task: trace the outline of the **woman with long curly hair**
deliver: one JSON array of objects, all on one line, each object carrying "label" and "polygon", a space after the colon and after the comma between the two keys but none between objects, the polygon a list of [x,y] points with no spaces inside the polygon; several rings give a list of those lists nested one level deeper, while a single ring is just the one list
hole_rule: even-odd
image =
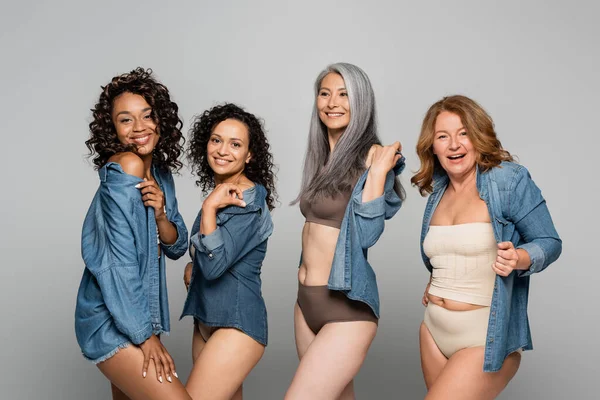
[{"label": "woman with long curly hair", "polygon": [[190,399],[177,375],[173,361],[159,339],[160,333],[168,333],[170,329],[165,270],[165,256],[176,260],[186,252],[188,243],[187,230],[178,210],[172,173],[182,167],[178,159],[182,151],[182,123],[178,115],[178,106],[172,101],[166,87],[154,79],[152,71],[138,68],[128,73],[114,77],[102,90],[90,124],[90,138],[86,142],[100,178],[100,184],[85,219],[82,234],[82,254],[85,266],[79,289],[75,314],[75,329],[78,342],[85,357],[95,363],[102,373],[110,380],[114,399]]},{"label": "woman with long curly hair", "polygon": [[411,180],[423,195],[429,195],[423,219],[421,238],[421,254],[430,276],[422,301],[426,309],[420,332],[421,365],[428,393],[425,399],[493,399],[505,388],[519,368],[522,350],[532,350],[532,345],[527,312],[527,305],[530,275],[543,270],[560,256],[562,245],[541,192],[525,167],[514,162],[510,153],[504,149],[497,137],[492,119],[481,106],[468,97],[456,95],[444,98],[432,105],[424,118],[417,146],[421,167]]},{"label": "woman with long curly hair", "polygon": [[192,229],[190,251],[193,261],[187,265],[184,277],[188,292],[182,315],[194,316],[192,355],[194,364],[186,387],[192,398],[221,399],[242,399],[242,382],[262,357],[267,341],[267,312],[261,289],[261,267],[266,254],[268,239],[274,229],[270,212],[274,208],[276,195],[274,180],[272,155],[261,122],[253,115],[233,104],[224,104],[206,111],[197,118],[191,130],[188,156],[197,179],[196,183],[206,196]]},{"label": "woman with long curly hair", "polygon": [[379,316],[379,298],[375,273],[367,259],[367,252],[378,240],[384,229],[384,221],[393,217],[400,208],[404,197],[403,189],[396,177],[405,166],[400,143],[382,146],[378,135],[374,94],[369,78],[363,70],[351,64],[339,63],[329,66],[318,75],[314,88],[315,99],[310,128],[301,189],[294,203],[299,202],[301,211],[306,219],[302,233],[302,251],[298,274],[298,297],[294,311],[295,338],[300,363],[286,395],[285,399],[354,399],[353,379],[358,372],[376,334]]}]

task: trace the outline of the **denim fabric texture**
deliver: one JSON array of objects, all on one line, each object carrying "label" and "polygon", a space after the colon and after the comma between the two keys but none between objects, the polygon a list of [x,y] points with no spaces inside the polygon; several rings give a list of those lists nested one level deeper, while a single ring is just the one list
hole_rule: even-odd
[{"label": "denim fabric texture", "polygon": [[[505,358],[511,353],[519,349],[528,350],[533,349],[527,312],[530,275],[543,270],[558,258],[562,250],[562,242],[556,231],[544,198],[525,167],[511,162],[502,162],[500,166],[491,169],[483,173],[477,170],[476,184],[480,197],[486,203],[497,243],[511,241],[515,247],[526,250],[531,258],[531,267],[524,271],[515,270],[507,277],[496,276],[490,313],[484,359],[484,372],[494,372],[500,370]],[[433,193],[429,196],[424,214],[421,236],[421,254],[426,267],[431,272],[433,268],[423,250],[423,242],[428,232],[432,216],[448,185],[449,177],[444,173],[434,177]]]},{"label": "denim fabric texture", "polygon": [[263,261],[266,255],[268,239],[273,231],[273,223],[266,201],[267,191],[262,185],[258,184],[242,193],[247,207],[229,206],[217,211],[217,229],[207,235],[200,234],[201,210],[198,215],[191,230],[190,251],[193,261],[192,275],[181,318],[191,316],[206,326],[237,328],[258,342],[266,346],[268,341],[267,311],[261,290],[261,270]]},{"label": "denim fabric texture", "polygon": [[375,316],[380,318],[380,302],[375,273],[367,259],[368,249],[375,244],[383,232],[385,221],[393,217],[401,207],[402,201],[394,190],[394,179],[405,169],[405,158],[401,157],[392,170],[388,172],[384,186],[384,193],[379,197],[367,202],[362,201],[363,190],[369,173],[369,168],[364,172],[358,180],[353,190],[341,224],[340,232],[337,241],[328,283],[328,289],[341,291],[350,299],[363,302],[370,306]]},{"label": "denim fabric texture", "polygon": [[93,199],[83,224],[81,250],[85,266],[77,297],[75,313],[75,331],[78,343],[84,356],[95,363],[104,361],[126,346],[143,342],[152,334],[168,333],[170,329],[165,264],[165,256],[175,260],[186,253],[188,245],[188,234],[183,220],[179,214],[172,175],[153,166],[152,173],[164,194],[167,217],[177,229],[178,238],[171,246],[160,243],[161,253],[158,258],[157,230],[153,207],[144,207],[140,190],[134,187],[143,180],[125,173],[118,163],[110,162],[98,170],[100,185]]}]

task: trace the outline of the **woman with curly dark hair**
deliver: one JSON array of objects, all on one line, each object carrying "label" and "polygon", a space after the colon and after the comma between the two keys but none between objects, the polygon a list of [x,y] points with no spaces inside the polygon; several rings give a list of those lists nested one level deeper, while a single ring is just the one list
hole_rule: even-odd
[{"label": "woman with curly dark hair", "polygon": [[159,339],[159,335],[170,331],[164,256],[178,260],[187,250],[187,230],[178,210],[172,172],[182,167],[178,159],[182,151],[182,123],[178,116],[178,107],[170,98],[167,88],[152,77],[152,71],[138,68],[128,73],[114,77],[110,83],[103,87],[90,124],[90,139],[86,142],[100,178],[100,184],[85,219],[82,234],[82,251],[85,267],[78,294],[75,315],[75,332],[84,357],[92,361],[111,382],[113,399],[189,399],[189,395],[177,377],[173,361]]},{"label": "woman with curly dark hair", "polygon": [[186,387],[191,396],[213,399],[242,399],[242,382],[263,355],[267,340],[267,312],[261,292],[261,266],[266,254],[267,242],[273,230],[270,212],[274,207],[276,197],[272,157],[266,136],[259,120],[253,115],[233,104],[225,104],[205,111],[192,126],[188,157],[191,162],[194,174],[198,177],[196,184],[201,187],[206,197],[192,229],[190,251],[193,261],[187,265],[184,280],[189,292],[181,316],[194,316],[194,327],[192,353],[194,364]]}]

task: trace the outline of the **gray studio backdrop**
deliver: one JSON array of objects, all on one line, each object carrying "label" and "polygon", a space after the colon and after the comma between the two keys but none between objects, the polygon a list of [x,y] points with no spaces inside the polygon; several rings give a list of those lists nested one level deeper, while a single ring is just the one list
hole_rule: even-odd
[{"label": "gray studio backdrop", "polygon": [[[545,196],[564,245],[562,257],[546,271],[532,278],[529,311],[535,350],[524,354],[521,368],[500,399],[593,399],[600,352],[596,337],[598,310],[597,200],[590,191],[597,183],[591,172],[598,149],[599,31],[596,19],[600,8],[592,2],[447,1],[269,1],[94,2],[74,1],[3,2],[0,17],[0,102],[2,146],[1,247],[0,292],[1,328],[0,397],[4,399],[109,399],[109,385],[98,370],[82,358],[74,337],[73,320],[75,298],[83,266],[80,254],[81,225],[99,180],[85,156],[90,112],[103,85],[113,76],[138,66],[151,67],[179,105],[187,133],[192,116],[222,101],[233,101],[264,119],[278,168],[278,187],[281,204],[273,214],[275,227],[263,269],[263,290],[269,313],[270,342],[264,357],[245,382],[246,399],[282,399],[297,365],[293,334],[292,310],[296,298],[298,257],[303,219],[297,207],[287,206],[298,191],[313,99],[312,82],[324,65],[341,60],[357,64],[369,74],[376,93],[382,141],[402,141],[408,165],[402,177],[409,197],[369,255],[378,277],[383,310],[378,335],[357,378],[356,389],[359,399],[420,399],[425,392],[420,370],[417,332],[424,310],[420,302],[428,276],[420,259],[418,239],[425,201],[408,182],[419,163],[414,150],[422,117],[431,104],[446,94],[463,93],[479,101],[492,115],[503,144],[528,167]],[[176,362],[179,375],[185,380],[191,368],[191,319],[178,320],[185,297],[182,274],[187,258],[167,263],[172,332],[164,341]],[[180,210],[190,228],[201,203],[201,194],[185,167],[175,180]]]}]

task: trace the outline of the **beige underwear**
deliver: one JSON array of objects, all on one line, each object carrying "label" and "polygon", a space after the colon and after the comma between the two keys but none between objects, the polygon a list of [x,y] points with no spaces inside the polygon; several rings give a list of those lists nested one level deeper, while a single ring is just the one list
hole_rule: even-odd
[{"label": "beige underwear", "polygon": [[478,309],[466,311],[451,311],[429,302],[426,309],[424,317],[424,322],[441,352],[449,359],[458,350],[472,347],[485,346],[490,311],[490,307],[483,307]]}]

